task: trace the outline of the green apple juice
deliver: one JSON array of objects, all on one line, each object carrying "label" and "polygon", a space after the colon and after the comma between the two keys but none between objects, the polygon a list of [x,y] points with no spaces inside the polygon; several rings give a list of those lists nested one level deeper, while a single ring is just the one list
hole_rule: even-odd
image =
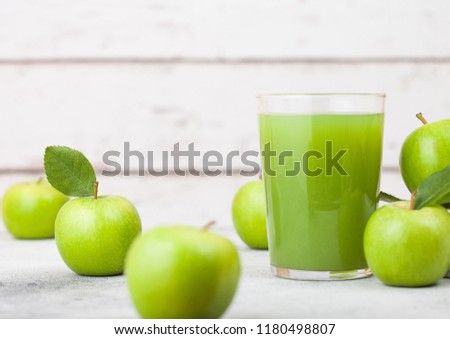
[{"label": "green apple juice", "polygon": [[347,271],[367,268],[363,250],[363,233],[368,219],[376,209],[379,187],[384,117],[382,113],[360,114],[356,113],[292,114],[274,114],[261,112],[259,119],[263,174],[266,198],[269,247],[272,266],[278,269],[313,271]]}]

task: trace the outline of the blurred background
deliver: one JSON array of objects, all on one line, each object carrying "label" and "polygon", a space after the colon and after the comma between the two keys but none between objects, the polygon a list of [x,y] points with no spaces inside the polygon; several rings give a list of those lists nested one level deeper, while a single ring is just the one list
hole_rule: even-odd
[{"label": "blurred background", "polygon": [[[421,123],[413,116],[420,111],[431,121],[450,117],[450,2],[443,0],[375,0],[199,0],[185,1],[163,0],[93,0],[85,1],[49,0],[0,0],[0,170],[2,189],[13,181],[5,178],[18,173],[35,177],[41,174],[43,151],[47,145],[67,145],[84,152],[100,172],[103,167],[102,154],[109,150],[123,151],[124,141],[130,142],[131,148],[144,152],[170,150],[177,141],[185,148],[194,141],[197,149],[204,151],[214,149],[222,151],[258,149],[257,109],[256,94],[273,92],[387,92],[383,169],[396,172],[400,147],[405,137]],[[211,181],[215,178],[198,178],[195,185],[201,180]],[[166,186],[163,191],[174,191]]]}]

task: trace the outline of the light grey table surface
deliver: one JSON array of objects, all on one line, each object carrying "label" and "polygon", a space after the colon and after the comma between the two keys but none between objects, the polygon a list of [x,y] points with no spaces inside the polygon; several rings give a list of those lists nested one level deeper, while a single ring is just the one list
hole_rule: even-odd
[{"label": "light grey table surface", "polygon": [[[142,217],[144,230],[159,224],[181,223],[201,225],[212,219],[218,220],[214,231],[229,237],[234,241],[239,250],[242,263],[242,275],[237,293],[224,317],[229,318],[450,318],[450,279],[442,279],[435,286],[424,288],[397,288],[385,286],[375,277],[351,281],[321,282],[295,281],[276,278],[270,273],[268,252],[249,249],[239,240],[231,224],[230,205],[234,191],[249,178],[224,177],[182,177],[152,178],[147,177],[109,178],[101,179],[100,192],[126,196],[135,203]],[[53,240],[26,241],[13,239],[0,224],[0,318],[133,318],[138,317],[130,300],[124,276],[110,277],[84,277],[76,275],[67,268],[60,257]],[[407,196],[399,172],[383,172],[381,188],[399,195]],[[1,175],[0,180],[0,194],[14,182],[32,179],[33,175]]]}]

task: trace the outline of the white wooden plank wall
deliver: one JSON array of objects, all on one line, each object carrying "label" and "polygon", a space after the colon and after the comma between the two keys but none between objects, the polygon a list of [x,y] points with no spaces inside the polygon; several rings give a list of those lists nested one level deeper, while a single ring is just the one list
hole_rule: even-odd
[{"label": "white wooden plank wall", "polygon": [[400,147],[407,134],[420,125],[413,115],[420,110],[426,113],[429,120],[450,118],[450,2],[445,0],[372,0],[303,0],[227,0],[176,1],[172,0],[97,0],[83,1],[55,0],[0,0],[0,171],[40,170],[43,149],[50,144],[66,144],[84,151],[97,167],[102,167],[102,154],[108,150],[121,150],[125,141],[130,141],[133,149],[163,151],[179,141],[185,146],[194,141],[200,150],[216,149],[220,151],[258,149],[255,94],[265,92],[310,92],[371,91],[387,93],[384,167],[396,167]]}]

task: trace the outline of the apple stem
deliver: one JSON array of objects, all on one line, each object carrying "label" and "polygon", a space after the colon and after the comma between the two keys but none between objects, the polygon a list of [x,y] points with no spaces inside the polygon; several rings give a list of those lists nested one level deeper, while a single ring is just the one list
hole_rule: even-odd
[{"label": "apple stem", "polygon": [[411,195],[409,209],[412,210],[414,209],[414,203],[416,196],[416,191],[413,191]]},{"label": "apple stem", "polygon": [[97,199],[98,197],[98,190],[99,182],[97,181],[95,181],[94,186],[94,198]]},{"label": "apple stem", "polygon": [[262,180],[263,178],[261,173],[259,176],[259,180]]},{"label": "apple stem", "polygon": [[212,220],[213,221],[210,221],[202,227],[203,232],[204,231],[208,231],[215,223],[216,225],[216,221]]},{"label": "apple stem", "polygon": [[423,116],[422,113],[418,113],[417,115],[416,113],[416,117],[425,125],[429,123],[428,122]]}]

